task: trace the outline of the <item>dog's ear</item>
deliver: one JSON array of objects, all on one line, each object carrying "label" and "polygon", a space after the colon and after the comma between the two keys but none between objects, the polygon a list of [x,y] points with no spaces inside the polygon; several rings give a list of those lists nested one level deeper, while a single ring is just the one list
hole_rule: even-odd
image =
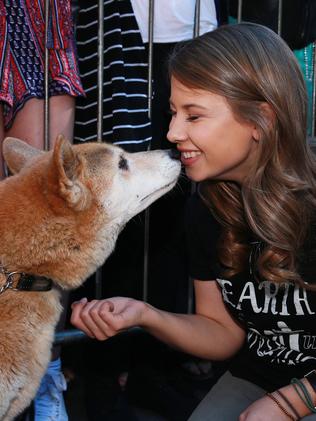
[{"label": "dog's ear", "polygon": [[44,153],[43,152],[29,145],[25,142],[19,139],[11,137],[8,137],[3,140],[2,150],[5,161],[11,173],[15,174],[21,170],[31,159]]},{"label": "dog's ear", "polygon": [[56,140],[53,153],[53,158],[54,164],[57,174],[59,186],[59,194],[68,204],[72,208],[78,211],[81,211],[88,208],[91,202],[91,193],[84,183],[84,178],[85,158],[81,155],[77,153],[68,140],[67,140],[61,135],[59,135]]}]

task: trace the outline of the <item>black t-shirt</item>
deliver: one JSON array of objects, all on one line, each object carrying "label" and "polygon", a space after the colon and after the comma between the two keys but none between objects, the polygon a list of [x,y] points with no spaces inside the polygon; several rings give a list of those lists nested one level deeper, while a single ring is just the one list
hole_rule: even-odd
[{"label": "black t-shirt", "polygon": [[[196,193],[190,199],[187,206],[186,223],[189,257],[189,267],[191,278],[201,280],[215,280],[221,288],[224,302],[227,308],[236,320],[244,326],[247,334],[245,344],[238,354],[231,361],[230,370],[233,375],[246,379],[269,391],[273,390],[289,383],[293,377],[301,378],[312,369],[316,369],[316,292],[307,290],[291,283],[277,284],[267,281],[257,281],[252,274],[250,269],[248,273],[241,273],[228,280],[223,278],[216,251],[216,245],[222,228]],[[312,226],[303,250],[300,267],[300,274],[303,280],[316,283],[316,226]]]}]

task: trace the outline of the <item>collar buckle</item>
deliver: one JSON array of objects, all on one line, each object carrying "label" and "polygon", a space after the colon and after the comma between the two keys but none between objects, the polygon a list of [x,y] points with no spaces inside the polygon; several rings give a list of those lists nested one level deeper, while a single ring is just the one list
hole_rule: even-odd
[{"label": "collar buckle", "polygon": [[[53,283],[51,279],[41,276],[37,276],[16,271],[10,272],[7,271],[1,266],[0,271],[5,277],[6,279],[5,285],[0,286],[0,294],[4,292],[8,289],[16,291],[32,291],[43,292],[48,291],[52,289]],[[14,279],[16,275],[20,275],[17,280]]]}]

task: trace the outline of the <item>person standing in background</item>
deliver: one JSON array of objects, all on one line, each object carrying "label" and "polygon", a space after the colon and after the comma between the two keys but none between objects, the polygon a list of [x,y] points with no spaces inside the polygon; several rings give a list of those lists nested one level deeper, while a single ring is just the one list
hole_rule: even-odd
[{"label": "person standing in background", "polygon": [[[152,149],[171,147],[166,140],[170,118],[170,114],[168,112],[170,89],[167,75],[166,60],[177,42],[191,39],[194,35],[195,23],[195,0],[159,0],[154,3],[153,48],[153,81],[152,116],[151,120],[152,126]],[[214,30],[217,26],[217,16],[215,4],[213,0],[200,0],[200,9],[199,35]],[[148,54],[148,34],[149,0],[131,0],[131,2],[141,35]]]},{"label": "person standing in background", "polygon": [[[130,152],[146,150],[151,140],[151,127],[148,115],[147,86],[147,72],[148,66],[147,59],[132,8],[129,0],[106,0],[104,4],[104,24],[103,85],[102,89],[103,103],[103,127],[102,140],[119,145]],[[76,105],[74,141],[78,143],[97,140],[98,64],[98,3],[92,0],[84,1],[79,0],[79,7],[76,34],[81,78],[87,97],[78,99]]]},{"label": "person standing in background", "polygon": [[[44,73],[45,39],[44,0],[29,0],[25,1],[17,0],[0,0],[0,140],[7,136],[18,137],[36,147],[42,149],[44,145]],[[79,75],[75,51],[71,4],[70,0],[57,0],[52,2],[50,24],[48,30],[49,67],[50,125],[49,141],[52,146],[58,134],[62,133],[71,141],[73,137],[74,111],[75,97],[84,95]],[[4,173],[2,160],[0,167],[2,178]]]}]

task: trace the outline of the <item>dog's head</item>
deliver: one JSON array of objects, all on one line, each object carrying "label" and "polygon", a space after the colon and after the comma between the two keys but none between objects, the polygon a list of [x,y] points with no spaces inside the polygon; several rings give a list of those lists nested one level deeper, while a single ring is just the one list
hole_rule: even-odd
[{"label": "dog's head", "polygon": [[[68,269],[67,278],[68,286],[75,286],[92,273],[106,258],[113,248],[117,235],[128,220],[144,209],[161,196],[174,187],[180,172],[180,162],[171,158],[169,151],[156,151],[136,153],[127,153],[118,147],[104,143],[87,143],[79,145],[72,145],[61,136],[56,139],[54,150],[50,152],[40,151],[17,139],[11,138],[4,139],[3,152],[8,167],[15,176],[10,178],[4,183],[6,190],[11,192],[8,206],[12,202],[12,212],[18,211],[16,207],[22,200],[24,207],[25,218],[33,218],[39,228],[25,234],[28,238],[32,234],[32,241],[28,241],[36,249],[41,242],[42,254],[47,247],[53,264],[61,266],[61,270],[51,276],[59,281],[66,276],[62,275],[61,253],[65,255],[69,261],[73,260],[76,274],[71,282]],[[43,256],[40,260],[31,249],[26,255],[37,268],[37,272],[44,272],[50,262]]]}]

